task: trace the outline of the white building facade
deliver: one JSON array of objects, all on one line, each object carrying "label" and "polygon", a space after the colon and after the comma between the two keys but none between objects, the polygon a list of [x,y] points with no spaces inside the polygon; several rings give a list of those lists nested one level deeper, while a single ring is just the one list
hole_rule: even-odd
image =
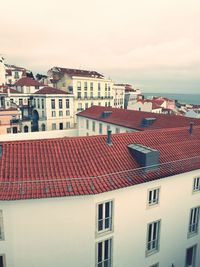
[{"label": "white building facade", "polygon": [[118,108],[124,108],[125,92],[125,85],[123,84],[114,84],[113,87],[113,107]]},{"label": "white building facade", "polygon": [[74,128],[74,113],[73,96],[64,92],[60,90],[49,87],[45,87],[34,94],[32,99],[33,111],[32,110],[33,118],[33,127],[37,127],[38,131],[63,130],[73,128]]},{"label": "white building facade", "polygon": [[[200,177],[200,171],[196,170],[188,173],[177,175],[127,188],[92,196],[83,196],[47,199],[12,201],[1,201],[1,243],[0,266],[7,267],[35,267],[39,266],[58,267],[94,267],[105,266],[124,267],[141,266],[145,267],[156,266],[163,267],[170,266],[198,267],[200,262],[200,249],[199,224],[200,190],[194,191],[194,179]],[[159,190],[159,196],[155,199],[148,196],[152,190]],[[107,223],[104,218],[101,223],[101,212],[103,212],[102,219],[108,212]],[[194,211],[198,212],[197,220],[191,216]],[[153,227],[159,227],[155,232],[155,236],[151,235]],[[181,189],[177,195],[177,187]]]}]

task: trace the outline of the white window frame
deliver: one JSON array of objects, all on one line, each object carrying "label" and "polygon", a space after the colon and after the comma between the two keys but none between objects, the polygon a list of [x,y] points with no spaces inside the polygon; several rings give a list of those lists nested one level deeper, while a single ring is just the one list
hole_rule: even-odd
[{"label": "white window frame", "polygon": [[195,177],[193,181],[193,192],[200,192],[200,176],[196,177]]},{"label": "white window frame", "polygon": [[0,210],[0,241],[5,240],[4,230],[3,217],[3,212],[4,211]]},{"label": "white window frame", "polygon": [[152,188],[148,190],[148,205],[149,207],[154,206],[159,204],[160,194],[160,187],[155,187],[157,188]]},{"label": "white window frame", "polygon": [[[113,259],[112,260],[113,250],[113,238],[109,238],[109,239],[102,240],[96,243],[96,267],[112,267],[112,263]],[[107,256],[106,257],[105,248],[106,242],[108,242]],[[101,259],[99,256],[99,247],[101,244]]]},{"label": "white window frame", "polygon": [[188,233],[188,238],[193,236],[197,234],[198,234],[199,225],[200,215],[200,206],[196,207],[195,207],[190,210],[189,222]]},{"label": "white window frame", "polygon": [[[97,213],[96,218],[97,223],[96,224],[96,231],[98,235],[104,234],[109,232],[109,233],[113,231],[113,200],[108,200],[106,201],[105,201],[97,203],[96,209]],[[109,215],[110,216],[106,217],[106,206],[108,202],[109,204]],[[102,207],[102,218],[99,218],[99,209],[101,205]],[[102,227],[100,227],[101,225],[102,222]],[[103,229],[100,229],[101,228]]]},{"label": "white window frame", "polygon": [[[153,254],[159,251],[160,239],[160,238],[161,220],[157,220],[152,222],[147,225],[147,235],[146,252],[146,256],[152,255]],[[150,241],[149,238],[149,233],[150,235]],[[151,233],[148,232],[151,231]],[[154,235],[154,233],[155,234],[155,238]],[[155,229],[156,226],[156,231]],[[155,233],[154,232],[155,230]]]}]

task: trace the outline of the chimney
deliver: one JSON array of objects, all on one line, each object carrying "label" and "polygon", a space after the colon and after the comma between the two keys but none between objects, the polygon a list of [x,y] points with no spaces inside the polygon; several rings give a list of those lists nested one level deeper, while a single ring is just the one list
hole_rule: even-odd
[{"label": "chimney", "polygon": [[106,142],[108,145],[112,145],[112,141],[111,137],[112,131],[109,129],[107,132],[107,138]]},{"label": "chimney", "polygon": [[193,129],[193,127],[194,123],[192,122],[190,122],[190,126],[189,131],[190,135],[192,135]]}]

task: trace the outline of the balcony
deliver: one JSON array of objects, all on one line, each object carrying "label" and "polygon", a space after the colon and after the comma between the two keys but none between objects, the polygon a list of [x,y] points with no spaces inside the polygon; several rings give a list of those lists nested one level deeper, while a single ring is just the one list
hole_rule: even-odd
[{"label": "balcony", "polygon": [[20,119],[11,119],[10,122],[11,125],[19,124],[20,123]]}]

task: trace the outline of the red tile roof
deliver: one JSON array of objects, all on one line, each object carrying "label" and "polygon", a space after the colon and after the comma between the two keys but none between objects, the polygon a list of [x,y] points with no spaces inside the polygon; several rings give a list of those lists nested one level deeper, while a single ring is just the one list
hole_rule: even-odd
[{"label": "red tile roof", "polygon": [[25,77],[20,79],[13,85],[18,86],[43,86],[43,84],[39,82],[38,81],[28,77]]},{"label": "red tile roof", "polygon": [[70,76],[75,76],[86,77],[99,78],[103,78],[105,77],[101,74],[95,71],[91,71],[78,69],[74,69],[58,67],[55,67],[50,70],[52,71],[56,70],[56,73],[67,74]]},{"label": "red tile roof", "polygon": [[[37,198],[60,197],[66,196],[95,194],[118,189],[185,172],[200,168],[200,127],[194,127],[193,134],[189,134],[188,127],[169,129],[120,134],[116,134],[112,136],[112,146],[106,145],[106,136],[78,137],[47,140],[1,142],[2,150],[2,156],[0,160],[0,200],[12,200]],[[160,164],[159,171],[155,169],[149,172],[144,172],[135,159],[130,153],[127,146],[132,143],[145,145],[160,151]]]},{"label": "red tile roof", "polygon": [[50,87],[46,86],[48,87],[45,87],[41,89],[34,93],[35,94],[46,94],[44,95],[49,94],[68,94],[68,93],[62,90],[56,88]]},{"label": "red tile roof", "polygon": [[0,86],[0,93],[4,93],[4,94],[8,93],[8,88],[10,91],[10,93],[20,93],[14,89],[13,89],[8,86]]},{"label": "red tile roof", "polygon": [[[142,131],[147,129],[170,128],[186,126],[190,126],[189,125],[191,121],[196,125],[200,125],[200,119],[193,119],[181,116],[161,114],[155,113],[138,111],[122,109],[113,108],[109,107],[97,106],[92,106],[92,107],[85,110],[77,114],[77,116],[87,117],[88,118],[100,121],[125,127],[137,130],[141,130]],[[142,127],[142,123],[143,119],[148,118],[153,118],[151,117],[156,118],[156,119],[154,123],[147,128]],[[105,111],[112,111],[112,112],[107,118],[103,118],[101,114]]]}]

